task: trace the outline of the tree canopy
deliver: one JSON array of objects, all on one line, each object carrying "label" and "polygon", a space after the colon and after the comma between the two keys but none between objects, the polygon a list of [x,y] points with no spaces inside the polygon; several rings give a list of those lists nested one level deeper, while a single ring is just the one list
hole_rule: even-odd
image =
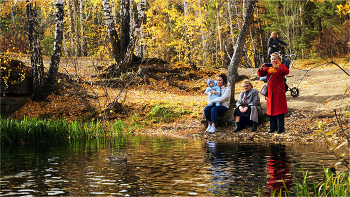
[{"label": "tree canopy", "polygon": [[[246,1],[238,0],[189,0],[185,1],[173,0],[148,0],[139,38],[134,50],[136,56],[147,58],[159,58],[169,62],[179,62],[211,67],[220,66],[228,67],[229,62],[228,55],[232,55],[237,38],[243,21],[243,12]],[[330,48],[335,43],[339,46],[332,53],[337,56],[347,55],[347,45],[349,34],[349,2],[345,0],[337,1],[308,0],[303,1],[285,0],[274,1],[262,0],[257,3],[254,15],[253,23],[246,38],[242,63],[245,67],[257,67],[262,58],[266,58],[267,40],[272,31],[278,32],[280,39],[290,43],[288,52],[296,54],[301,58],[318,57],[326,58],[330,56]],[[112,47],[109,41],[102,1],[90,0],[65,0],[64,5],[63,56],[95,56],[112,58]],[[12,51],[26,53],[29,49],[26,19],[26,1],[1,1],[1,52]],[[51,55],[54,46],[55,32],[55,2],[44,0],[31,1],[37,8],[39,38],[43,55]],[[140,1],[130,1],[128,8],[130,15],[130,33],[138,17],[137,5]],[[111,8],[116,25],[119,30],[121,17],[120,10],[121,1],[111,0]],[[335,42],[343,37],[347,37],[346,42]]]}]

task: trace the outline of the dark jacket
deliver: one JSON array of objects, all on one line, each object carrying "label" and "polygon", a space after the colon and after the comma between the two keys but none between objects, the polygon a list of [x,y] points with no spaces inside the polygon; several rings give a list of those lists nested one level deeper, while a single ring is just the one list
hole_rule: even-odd
[{"label": "dark jacket", "polygon": [[[279,52],[280,50],[279,42],[280,43],[286,45],[287,45],[287,43],[283,41],[278,38],[274,38],[276,39],[270,37],[268,41],[268,54],[270,55],[275,52]],[[277,47],[272,47],[275,45]]]}]

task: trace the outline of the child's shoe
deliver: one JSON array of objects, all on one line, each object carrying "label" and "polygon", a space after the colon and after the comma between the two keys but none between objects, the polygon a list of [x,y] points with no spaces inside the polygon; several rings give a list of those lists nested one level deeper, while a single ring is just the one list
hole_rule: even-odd
[{"label": "child's shoe", "polygon": [[209,132],[212,126],[209,124],[208,125],[208,126],[206,130],[208,132]]},{"label": "child's shoe", "polygon": [[216,130],[215,126],[211,126],[211,130],[210,128],[209,133],[215,133],[216,131]]}]

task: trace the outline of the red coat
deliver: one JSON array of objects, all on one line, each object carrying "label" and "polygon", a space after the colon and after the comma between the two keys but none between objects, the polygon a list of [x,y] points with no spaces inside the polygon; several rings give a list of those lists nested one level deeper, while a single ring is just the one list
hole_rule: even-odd
[{"label": "red coat", "polygon": [[281,114],[288,113],[287,103],[285,90],[284,77],[289,74],[289,69],[283,64],[281,64],[277,70],[278,71],[274,74],[273,75],[267,71],[272,67],[266,67],[264,70],[260,71],[260,68],[257,72],[258,75],[262,77],[263,76],[267,76],[267,81],[271,76],[271,78],[268,85],[268,94],[266,98],[267,108],[267,114],[271,116],[275,116]]}]

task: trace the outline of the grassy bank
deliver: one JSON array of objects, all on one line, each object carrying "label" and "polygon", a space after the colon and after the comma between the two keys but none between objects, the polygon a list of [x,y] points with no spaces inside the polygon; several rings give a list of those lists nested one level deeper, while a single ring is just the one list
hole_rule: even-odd
[{"label": "grassy bank", "polygon": [[[325,179],[316,185],[314,181],[312,187],[308,186],[307,182],[307,171],[305,174],[303,170],[303,179],[302,183],[295,183],[289,190],[284,188],[288,188],[283,181],[284,187],[277,190],[272,191],[270,196],[273,197],[291,196],[304,197],[316,196],[321,197],[331,196],[332,197],[337,197],[350,196],[350,172],[344,172],[336,174],[332,172],[329,168],[324,168]],[[259,191],[257,196],[262,196]],[[296,192],[291,193],[292,190]]]},{"label": "grassy bank", "polygon": [[100,122],[100,120],[92,120],[89,122],[81,122],[77,121],[69,122],[63,119],[57,120],[53,120],[49,121],[35,118],[24,118],[21,120],[12,119],[8,118],[0,118],[1,134],[1,141],[3,144],[12,143],[17,144],[15,143],[23,144],[34,143],[42,141],[55,142],[65,142],[71,140],[85,139],[105,137],[111,135],[118,135],[122,130],[125,126],[122,121],[117,121],[108,124],[111,129],[107,130],[107,125]]},{"label": "grassy bank", "polygon": [[64,119],[51,120],[36,118],[29,118],[25,117],[21,119],[5,118],[1,117],[0,119],[1,133],[0,135],[2,144],[15,143],[24,144],[40,142],[40,141],[59,142],[63,142],[71,140],[99,138],[110,136],[116,136],[122,133],[128,133],[142,130],[146,127],[156,124],[171,122],[183,115],[190,113],[178,106],[156,104],[150,106],[148,112],[141,117],[136,113],[131,115],[124,120],[106,121],[102,121],[98,119],[94,119],[86,121],[79,121],[77,120],[71,121]]}]

